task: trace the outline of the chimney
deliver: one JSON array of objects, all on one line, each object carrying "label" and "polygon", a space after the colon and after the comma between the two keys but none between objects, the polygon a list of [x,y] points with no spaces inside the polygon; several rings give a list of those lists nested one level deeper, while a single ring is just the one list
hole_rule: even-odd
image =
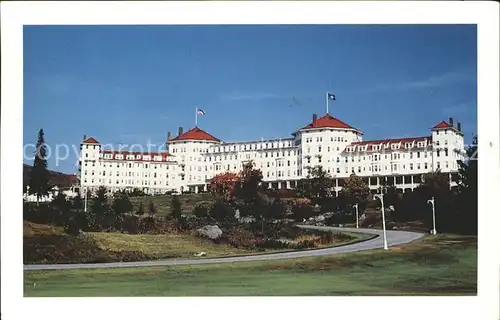
[{"label": "chimney", "polygon": [[449,124],[452,126],[450,127],[454,127],[454,124],[453,119],[451,116],[449,119]]},{"label": "chimney", "polygon": [[179,127],[178,132],[178,136],[182,135],[183,131],[183,128],[181,127]]},{"label": "chimney", "polygon": [[85,141],[86,139],[86,135],[83,135],[83,140],[81,141]]},{"label": "chimney", "polygon": [[460,132],[462,132],[461,123],[459,122],[457,122],[457,130]]},{"label": "chimney", "polygon": [[317,118],[317,114],[313,114],[313,121],[312,119],[314,125],[315,122],[316,124]]},{"label": "chimney", "polygon": [[167,134],[167,140],[168,142],[171,138],[171,134],[170,130]]}]

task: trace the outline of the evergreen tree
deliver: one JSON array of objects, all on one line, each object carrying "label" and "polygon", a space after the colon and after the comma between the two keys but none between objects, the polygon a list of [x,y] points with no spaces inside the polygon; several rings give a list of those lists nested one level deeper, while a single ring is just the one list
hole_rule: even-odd
[{"label": "evergreen tree", "polygon": [[115,193],[113,199],[112,208],[115,213],[120,216],[131,211],[132,211],[133,207],[129,199],[128,195],[124,192],[119,191]]},{"label": "evergreen tree", "polygon": [[105,187],[100,187],[97,191],[96,196],[92,200],[90,210],[95,216],[95,226],[102,230],[108,229],[112,224],[114,219],[112,219],[111,210],[108,201],[107,191]]},{"label": "evergreen tree", "polygon": [[156,213],[156,209],[153,202],[150,202],[149,206],[148,211],[150,215],[154,215]]},{"label": "evergreen tree", "polygon": [[458,188],[459,221],[456,223],[463,227],[461,231],[473,234],[477,234],[478,213],[478,140],[477,136],[473,138],[473,144],[467,148],[466,153],[467,158],[466,161],[458,161],[459,168],[459,172],[457,180]]},{"label": "evergreen tree", "polygon": [[73,208],[78,210],[83,209],[84,203],[83,205],[83,201],[79,193],[77,193],[77,195],[73,198],[72,202],[72,206]]},{"label": "evergreen tree", "polygon": [[30,173],[29,192],[32,195],[36,195],[37,199],[37,204],[38,206],[39,199],[43,197],[48,195],[49,191],[49,172],[47,168],[47,149],[45,144],[43,128],[39,130],[38,136],[38,140],[36,146],[35,156],[34,160],[33,167]]},{"label": "evergreen tree", "polygon": [[138,209],[137,207],[136,214],[139,215],[143,215],[144,213],[144,207],[142,202],[139,202]]},{"label": "evergreen tree", "polygon": [[175,219],[180,219],[182,214],[182,210],[180,200],[179,202],[178,196],[174,195],[172,198],[171,206],[172,208],[171,217]]}]

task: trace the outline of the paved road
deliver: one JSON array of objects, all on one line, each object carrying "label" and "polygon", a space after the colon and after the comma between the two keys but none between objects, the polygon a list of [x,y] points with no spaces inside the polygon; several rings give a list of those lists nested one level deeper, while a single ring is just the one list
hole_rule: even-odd
[{"label": "paved road", "polygon": [[[188,265],[196,265],[214,263],[238,262],[271,260],[297,258],[306,257],[328,255],[374,249],[383,247],[382,230],[370,229],[343,228],[331,227],[309,226],[303,225],[298,227],[311,229],[335,231],[358,232],[377,235],[373,239],[339,247],[278,253],[249,256],[203,259],[175,260],[164,260],[131,262],[100,263],[84,264],[65,264],[43,265],[24,265],[24,270],[50,270],[73,269],[114,268],[121,267],[142,267],[165,266]],[[424,236],[424,234],[420,233],[401,231],[392,231],[387,231],[387,239],[389,247],[407,243],[414,241]]]}]

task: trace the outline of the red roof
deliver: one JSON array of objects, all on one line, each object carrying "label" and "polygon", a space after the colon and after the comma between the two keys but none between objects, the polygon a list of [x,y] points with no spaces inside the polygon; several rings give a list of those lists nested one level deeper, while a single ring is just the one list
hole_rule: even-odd
[{"label": "red roof", "polygon": [[453,128],[453,126],[449,123],[445,121],[443,121],[441,122],[432,128],[433,129],[444,129]]},{"label": "red roof", "polygon": [[193,140],[198,140],[213,141],[217,142],[221,141],[217,138],[211,135],[205,131],[197,127],[194,128],[170,140],[171,141]]},{"label": "red roof", "polygon": [[[431,139],[430,135],[425,137],[402,138],[387,139],[383,140],[374,140],[370,141],[354,142],[346,147],[343,153],[347,152],[348,148],[359,146],[367,146],[366,150],[362,151],[373,151],[372,146],[380,145],[384,145],[384,149],[390,147],[390,144],[397,143],[401,143],[401,149],[406,149],[404,145],[406,143],[418,142],[422,141],[426,141],[430,144]],[[360,151],[356,149],[350,152]],[[415,146],[411,147],[409,148],[417,148]]]},{"label": "red roof", "polygon": [[83,141],[82,143],[91,144],[99,144],[99,142],[92,137],[89,137],[89,138]]},{"label": "red roof", "polygon": [[301,130],[307,129],[322,128],[334,128],[351,129],[359,131],[358,129],[354,128],[329,114],[327,114],[322,117],[317,119],[317,120],[302,128]]}]

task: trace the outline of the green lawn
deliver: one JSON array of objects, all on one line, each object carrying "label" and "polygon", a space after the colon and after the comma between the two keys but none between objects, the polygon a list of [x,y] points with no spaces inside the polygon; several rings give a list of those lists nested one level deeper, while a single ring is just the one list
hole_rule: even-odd
[{"label": "green lawn", "polygon": [[194,253],[206,252],[208,257],[213,257],[228,256],[254,253],[256,250],[240,248],[236,248],[228,244],[216,244],[209,240],[192,235],[186,234],[147,234],[135,235],[113,232],[115,233],[97,232],[88,234],[96,241],[96,245],[101,249],[105,251],[120,252],[120,251],[139,252],[151,257],[162,258],[160,257],[193,258]]},{"label": "green lawn", "polygon": [[76,270],[40,271],[24,271],[24,284],[25,296],[207,296],[284,295],[476,295],[477,285],[477,239],[472,237],[445,235],[427,237],[413,244],[393,248],[389,251],[377,250],[356,253],[309,258],[261,262],[234,263],[193,266]]}]

